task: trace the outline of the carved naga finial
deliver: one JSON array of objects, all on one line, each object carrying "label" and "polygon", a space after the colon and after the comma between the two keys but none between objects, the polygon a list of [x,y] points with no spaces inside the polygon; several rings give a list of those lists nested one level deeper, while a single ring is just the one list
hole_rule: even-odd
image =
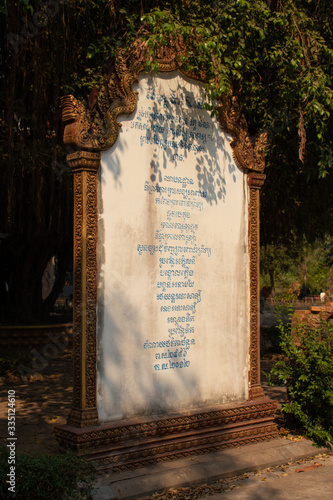
[{"label": "carved naga finial", "polygon": [[100,151],[109,149],[117,139],[121,125],[121,123],[117,122],[117,117],[122,114],[130,114],[136,109],[137,93],[132,90],[133,83],[138,79],[137,73],[130,71],[122,58],[117,58],[114,71],[106,77],[94,100],[94,105],[89,108],[71,95],[63,97],[61,101],[63,122],[65,123],[64,140],[65,145],[69,146],[75,149],[79,149],[91,151]]},{"label": "carved naga finial", "polygon": [[65,125],[64,135],[63,139],[66,146],[69,146],[75,149],[85,149],[89,150],[93,149],[92,143],[88,133],[91,127],[91,118],[89,112],[81,102],[71,95],[67,95],[61,99],[62,111],[62,118]]}]

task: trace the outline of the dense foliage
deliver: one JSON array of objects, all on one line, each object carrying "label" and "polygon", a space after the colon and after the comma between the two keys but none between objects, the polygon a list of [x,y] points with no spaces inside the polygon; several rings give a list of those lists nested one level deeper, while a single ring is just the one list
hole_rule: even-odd
[{"label": "dense foliage", "polygon": [[286,385],[288,400],[282,407],[283,412],[293,415],[303,428],[307,437],[311,439],[319,446],[324,446],[333,442],[333,325],[323,321],[316,327],[298,323],[292,328],[291,323],[285,325],[281,319],[279,326],[281,351],[288,357],[288,361],[278,361],[270,374],[271,383],[277,382]]},{"label": "dense foliage", "polygon": [[[45,318],[63,284],[66,270],[71,266],[72,224],[71,175],[65,164],[59,97],[69,93],[84,101],[108,72],[108,64],[121,48],[128,57],[135,50],[144,51],[152,69],[156,69],[156,50],[159,44],[177,46],[181,61],[194,71],[205,70],[209,81],[207,88],[212,102],[232,89],[237,95],[252,135],[267,129],[270,141],[266,159],[267,180],[262,193],[262,243],[289,245],[290,234],[294,240],[306,234],[310,240],[332,230],[332,125],[331,114],[333,106],[332,75],[332,6],[330,0],[227,0],[223,1],[193,0],[48,0],[14,0],[10,2],[3,0],[0,7],[1,22],[5,29],[1,31],[1,133],[0,138],[2,179],[0,197],[0,242],[1,279],[8,283],[8,321],[25,321]],[[46,264],[53,255],[58,260],[57,280],[52,293],[44,302],[41,295],[41,280]]]},{"label": "dense foliage", "polygon": [[204,67],[209,79],[208,90],[213,101],[234,88],[253,135],[263,130],[268,130],[270,142],[266,160],[268,180],[262,195],[262,243],[289,242],[290,234],[298,236],[305,234],[312,237],[322,231],[331,230],[332,218],[332,176],[327,177],[332,165],[332,128],[331,115],[333,103],[332,79],[332,35],[330,18],[332,14],[332,8],[329,2],[315,1],[282,1],[272,2],[239,0],[222,2],[178,2],[163,10],[157,8],[144,16],[140,35],[146,38],[152,60],[158,44],[177,43],[186,45],[186,50],[181,56],[190,68],[199,72]]},{"label": "dense foliage", "polygon": [[95,470],[93,465],[80,458],[68,453],[64,455],[43,455],[22,453],[16,454],[15,467],[15,491],[7,491],[10,486],[9,466],[8,460],[10,461],[8,449],[0,447],[0,498],[12,498],[18,500],[55,500],[62,498],[82,500],[86,498],[90,494],[95,476]]},{"label": "dense foliage", "polygon": [[271,287],[273,293],[278,299],[281,294],[297,295],[297,288],[308,295],[317,296],[322,292],[328,292],[328,295],[333,293],[333,287],[328,283],[329,274],[333,264],[333,238],[327,234],[326,236],[310,242],[305,238],[292,241],[288,246],[280,244],[271,243],[261,247],[261,287]]}]

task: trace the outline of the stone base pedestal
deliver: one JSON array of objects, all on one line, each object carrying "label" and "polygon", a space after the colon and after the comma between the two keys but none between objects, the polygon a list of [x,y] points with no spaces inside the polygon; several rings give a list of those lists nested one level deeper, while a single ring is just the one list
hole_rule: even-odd
[{"label": "stone base pedestal", "polygon": [[54,433],[62,449],[70,448],[78,454],[87,456],[89,460],[94,460],[100,470],[118,471],[145,466],[159,462],[187,457],[252,443],[273,439],[277,436],[277,426],[273,421],[276,410],[276,402],[264,397],[263,399],[236,404],[218,406],[170,416],[163,418],[141,418],[111,422],[97,426],[81,428],[65,425],[56,427]]}]

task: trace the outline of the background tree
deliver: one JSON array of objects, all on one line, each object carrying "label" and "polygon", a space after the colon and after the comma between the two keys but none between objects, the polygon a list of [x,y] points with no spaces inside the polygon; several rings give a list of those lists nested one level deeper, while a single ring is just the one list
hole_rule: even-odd
[{"label": "background tree", "polygon": [[[326,236],[323,238],[319,238],[313,241],[309,241],[304,237],[302,239],[296,239],[287,246],[280,244],[269,244],[261,247],[261,286],[270,286],[279,298],[289,296],[302,294],[313,295],[317,296],[322,292],[328,291],[328,287],[327,282],[330,269],[333,263],[333,240],[331,236]],[[298,287],[299,289],[298,293],[295,292]]]},{"label": "background tree", "polygon": [[[178,44],[181,61],[194,71],[205,70],[208,77],[207,89],[213,107],[216,100],[232,91],[236,93],[252,134],[265,130],[269,131],[270,144],[266,155],[267,180],[262,193],[262,244],[289,245],[291,231],[299,239],[304,234],[313,239],[324,233],[332,231],[332,125],[331,114],[333,105],[332,82],[332,6],[328,0],[253,0],[200,1],[196,0],[44,0],[17,0],[10,2],[1,0],[1,23],[5,28],[1,33],[1,133],[0,137],[2,182],[0,195],[1,275],[9,285],[9,321],[29,321],[44,320],[63,285],[65,273],[71,266],[72,228],[71,175],[65,165],[59,97],[69,93],[84,101],[109,71],[108,65],[119,49],[129,59],[136,50],[144,51],[151,67],[156,69],[156,45]],[[41,279],[46,265],[51,256],[56,256],[58,265],[57,280],[50,296],[43,302],[41,294]]]},{"label": "background tree", "polygon": [[[137,28],[143,10],[139,1],[122,1],[122,8],[110,0],[14,0],[10,2],[2,0],[0,8],[1,24],[4,28],[1,32],[0,111],[1,126],[0,139],[1,154],[0,165],[2,180],[0,187],[0,280],[8,285],[5,316],[2,320],[13,322],[26,322],[45,321],[64,284],[66,273],[72,266],[72,177],[67,165],[62,141],[63,127],[61,121],[60,96],[70,93],[85,101],[94,87],[100,84],[107,70],[108,62],[114,55],[126,34]],[[54,255],[57,263],[56,280],[52,291],[45,301],[42,297],[42,277],[47,263]],[[94,50],[94,43],[99,40],[100,50]]]},{"label": "background tree", "polygon": [[190,2],[182,1],[180,6],[164,10],[156,9],[144,17],[146,39],[153,61],[157,43],[172,43],[176,39],[186,44],[186,52],[182,57],[193,71],[206,70],[209,80],[208,88],[212,101],[224,95],[232,89],[236,93],[252,134],[267,130],[270,138],[266,159],[268,180],[263,190],[262,244],[283,242],[288,243],[291,231],[295,234],[315,237],[322,231],[326,232],[332,230],[332,176],[328,174],[332,167],[332,124],[331,115],[333,103],[332,82],[332,34],[331,23],[332,7],[330,3],[322,1],[251,1],[224,2]]},{"label": "background tree", "polygon": [[[288,254],[288,250],[287,247],[280,245],[269,244],[261,248],[260,263],[261,261],[261,273],[268,276],[268,280],[261,284],[263,286],[269,286],[271,290],[270,294],[274,297],[276,290],[276,284],[277,278],[285,274],[289,270],[291,266],[294,261],[293,256],[291,258]],[[269,285],[265,284],[269,281]]]}]

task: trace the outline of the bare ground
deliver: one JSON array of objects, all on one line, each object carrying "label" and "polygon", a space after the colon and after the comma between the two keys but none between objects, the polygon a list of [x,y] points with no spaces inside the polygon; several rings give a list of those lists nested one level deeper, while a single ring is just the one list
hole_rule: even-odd
[{"label": "bare ground", "polygon": [[[25,384],[20,378],[10,375],[2,379],[0,390],[0,437],[4,445],[8,436],[7,420],[8,410],[8,390],[15,390],[16,400],[16,425],[15,429],[17,440],[17,451],[36,453],[56,453],[59,445],[52,434],[55,425],[65,424],[72,404],[72,386],[73,382],[72,369],[72,359],[71,350],[66,349],[61,352],[42,369]],[[277,400],[280,407],[285,398],[285,389],[281,387],[268,387],[266,377],[262,374],[262,382],[266,395]],[[261,369],[267,373],[279,358],[281,360],[281,355],[267,351],[261,358]],[[274,313],[267,312],[261,319],[266,327],[274,326],[276,320]]]}]

